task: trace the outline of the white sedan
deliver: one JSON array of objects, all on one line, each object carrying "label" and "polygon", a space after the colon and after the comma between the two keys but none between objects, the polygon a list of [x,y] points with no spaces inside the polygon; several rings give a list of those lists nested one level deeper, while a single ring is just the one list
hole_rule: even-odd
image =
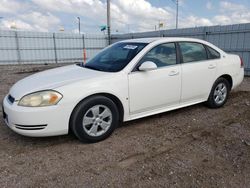
[{"label": "white sedan", "polygon": [[230,91],[236,87],[242,82],[244,75],[243,62],[239,56],[228,54],[217,47],[203,40],[184,38],[146,38],[121,41],[106,48],[85,64],[77,64],[49,70],[35,74],[19,81],[12,87],[3,102],[3,114],[6,124],[14,131],[22,135],[38,137],[60,135],[67,134],[70,130],[82,141],[96,142],[107,138],[114,130],[120,122],[127,121],[199,103],[204,102],[210,107],[215,108],[222,107],[227,100]]}]

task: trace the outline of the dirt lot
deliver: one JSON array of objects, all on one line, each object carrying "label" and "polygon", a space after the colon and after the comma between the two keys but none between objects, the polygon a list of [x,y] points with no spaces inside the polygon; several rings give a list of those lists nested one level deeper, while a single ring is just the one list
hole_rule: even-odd
[{"label": "dirt lot", "polygon": [[[201,104],[126,123],[119,127],[110,138],[102,142],[94,144],[82,144],[71,135],[46,138],[30,138],[17,135],[4,125],[1,114],[0,121],[0,187],[118,187],[250,187],[250,78],[246,78],[241,86],[231,94],[228,102],[223,108],[215,110],[209,109]],[[53,67],[52,65],[28,65],[24,66],[0,66],[0,101],[14,82],[34,72]]]}]

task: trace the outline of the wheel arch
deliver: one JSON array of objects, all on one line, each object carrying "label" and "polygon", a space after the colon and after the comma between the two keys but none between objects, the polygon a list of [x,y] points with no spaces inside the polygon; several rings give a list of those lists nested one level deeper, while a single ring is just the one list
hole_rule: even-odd
[{"label": "wheel arch", "polygon": [[119,115],[119,122],[122,122],[123,121],[124,113],[124,109],[123,105],[121,101],[118,97],[114,95],[109,93],[101,92],[102,93],[98,93],[92,94],[90,95],[85,97],[78,102],[74,107],[70,115],[69,122],[69,131],[70,129],[70,124],[72,115],[77,106],[82,102],[83,102],[83,101],[95,96],[103,96],[108,98],[114,102],[118,109]]},{"label": "wheel arch", "polygon": [[223,78],[227,80],[229,82],[230,86],[230,91],[232,89],[233,85],[233,81],[232,76],[231,76],[228,74],[224,74],[222,75],[216,79],[221,78]]}]

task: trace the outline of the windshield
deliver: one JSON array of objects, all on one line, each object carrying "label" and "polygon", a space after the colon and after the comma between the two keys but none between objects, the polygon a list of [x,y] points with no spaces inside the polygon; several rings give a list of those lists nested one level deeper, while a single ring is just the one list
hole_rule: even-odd
[{"label": "windshield", "polygon": [[88,61],[85,66],[85,68],[108,72],[117,72],[121,70],[147,45],[147,43],[141,43],[123,42],[121,43],[117,43],[105,49],[98,54],[93,58]]}]

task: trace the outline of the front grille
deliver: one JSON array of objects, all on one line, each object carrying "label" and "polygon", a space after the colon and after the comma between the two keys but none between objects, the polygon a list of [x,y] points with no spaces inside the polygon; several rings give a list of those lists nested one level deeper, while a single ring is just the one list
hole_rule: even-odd
[{"label": "front grille", "polygon": [[8,97],[8,101],[12,104],[14,103],[15,99],[16,98],[12,97],[9,93]]},{"label": "front grille", "polygon": [[36,125],[25,125],[15,124],[15,126],[17,129],[26,130],[40,130],[44,129],[47,125],[48,124]]}]

